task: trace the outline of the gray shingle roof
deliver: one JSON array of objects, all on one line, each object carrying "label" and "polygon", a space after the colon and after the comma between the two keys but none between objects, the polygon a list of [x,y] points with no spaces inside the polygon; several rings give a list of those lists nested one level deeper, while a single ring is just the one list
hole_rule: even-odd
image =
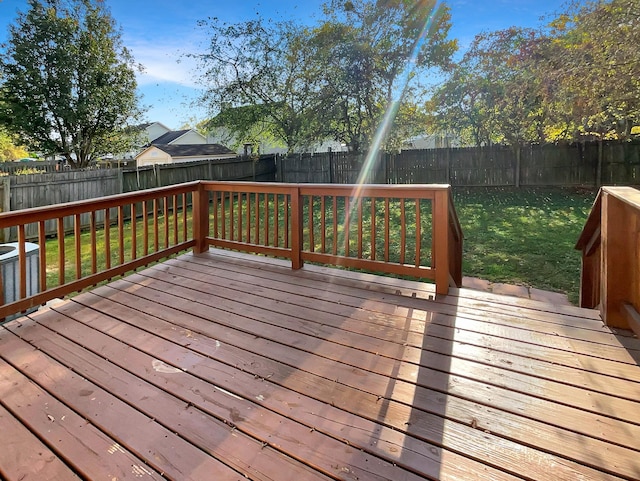
[{"label": "gray shingle roof", "polygon": [[188,144],[178,145],[156,144],[154,141],[153,146],[165,152],[173,157],[187,157],[204,156],[223,155],[236,156],[235,152],[219,144]]},{"label": "gray shingle roof", "polygon": [[169,144],[180,137],[189,132],[189,128],[185,130],[171,131],[166,133],[155,139],[151,142],[152,145],[159,144]]}]

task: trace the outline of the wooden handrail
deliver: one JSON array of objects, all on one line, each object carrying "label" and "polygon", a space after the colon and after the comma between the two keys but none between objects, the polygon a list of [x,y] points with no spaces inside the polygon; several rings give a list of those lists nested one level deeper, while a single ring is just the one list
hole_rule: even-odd
[{"label": "wooden handrail", "polygon": [[[213,246],[289,258],[294,269],[302,268],[303,262],[316,262],[435,280],[437,294],[447,294],[450,286],[461,286],[462,234],[452,199],[450,186],[444,185],[367,185],[299,184],[197,181],[168,187],[0,214],[0,229],[16,229],[18,238],[19,292],[18,299],[5,299],[6,304],[0,303],[0,319],[94,285],[190,248],[198,254]],[[27,292],[27,256],[25,245],[28,240],[37,241],[39,249],[40,292]],[[66,227],[65,218],[72,219],[71,228]]]},{"label": "wooden handrail", "polygon": [[604,322],[611,327],[634,330],[640,336],[640,325],[638,313],[640,309],[640,253],[638,249],[640,238],[640,191],[630,187],[602,187],[599,192],[587,221],[575,247],[582,252],[582,260],[580,298],[580,307],[599,308]]}]

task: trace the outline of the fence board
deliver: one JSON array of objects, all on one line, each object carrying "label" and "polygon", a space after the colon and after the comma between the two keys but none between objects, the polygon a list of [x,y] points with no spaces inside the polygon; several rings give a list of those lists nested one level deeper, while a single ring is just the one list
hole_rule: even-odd
[{"label": "fence board", "polygon": [[[460,187],[475,186],[514,186],[516,177],[515,150],[507,146],[490,146],[492,147],[416,150],[408,150],[393,154],[379,154],[365,177],[365,182],[396,184],[445,183]],[[640,183],[640,142],[615,142],[604,142],[601,179],[597,179],[598,147],[597,142],[551,145],[529,145],[521,148],[520,184],[524,186],[585,186],[635,184]],[[278,180],[283,182],[302,183],[356,183],[364,162],[364,155],[344,152],[332,152],[310,155],[296,155],[278,160]]]}]

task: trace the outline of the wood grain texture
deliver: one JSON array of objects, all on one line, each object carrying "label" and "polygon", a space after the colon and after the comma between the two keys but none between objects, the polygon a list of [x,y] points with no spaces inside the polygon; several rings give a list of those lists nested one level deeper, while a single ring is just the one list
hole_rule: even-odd
[{"label": "wood grain texture", "polygon": [[[640,478],[640,341],[600,328],[591,311],[534,304],[508,304],[508,299],[453,289],[456,295],[435,298],[434,286],[314,266],[292,271],[290,262],[212,249],[200,255],[184,254],[7,325],[0,333],[0,428],[18,433],[19,439],[43,444],[59,469],[95,480],[109,462],[122,472],[136,464],[170,479],[234,479],[511,480],[634,480]],[[38,421],[38,407],[55,405],[54,419],[72,415],[86,423],[86,429],[58,446],[44,430],[51,422],[46,416]],[[105,460],[77,454],[101,442],[119,445],[125,453]],[[46,396],[30,407],[22,404],[10,390],[16,381]],[[19,467],[0,455],[0,475]]]}]

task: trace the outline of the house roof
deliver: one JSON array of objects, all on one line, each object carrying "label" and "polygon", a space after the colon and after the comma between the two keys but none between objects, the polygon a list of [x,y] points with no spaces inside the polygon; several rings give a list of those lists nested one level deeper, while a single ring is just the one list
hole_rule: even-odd
[{"label": "house roof", "polygon": [[203,156],[226,155],[234,156],[237,154],[226,147],[219,144],[187,144],[179,145],[157,144],[155,143],[151,146],[157,148],[174,157],[188,157]]},{"label": "house roof", "polygon": [[190,129],[185,129],[187,130],[170,131],[153,140],[151,144],[153,145],[158,144],[170,144],[177,139],[181,137],[190,131]]}]

